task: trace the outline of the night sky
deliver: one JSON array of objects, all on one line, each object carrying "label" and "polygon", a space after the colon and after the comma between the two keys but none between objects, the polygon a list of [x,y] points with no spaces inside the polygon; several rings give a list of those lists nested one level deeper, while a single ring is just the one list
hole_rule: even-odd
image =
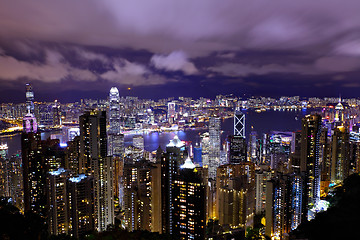
[{"label": "night sky", "polygon": [[36,100],[51,101],[57,99],[63,102],[74,101],[83,98],[106,98],[111,86],[117,86],[123,96],[129,95],[144,98],[158,98],[183,96],[198,97],[214,97],[218,94],[234,94],[238,96],[268,96],[277,97],[283,95],[320,96],[360,97],[360,0],[303,0],[299,1],[279,0],[183,0],[179,1],[159,0],[128,1],[122,0],[66,0],[56,1],[0,0],[0,102],[24,102],[24,83],[31,82],[34,87]]}]

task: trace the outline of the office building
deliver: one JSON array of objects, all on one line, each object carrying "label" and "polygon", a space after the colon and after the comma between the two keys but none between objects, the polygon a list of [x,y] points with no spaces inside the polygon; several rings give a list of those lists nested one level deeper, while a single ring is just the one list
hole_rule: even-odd
[{"label": "office building", "polygon": [[220,163],[221,139],[221,125],[220,118],[215,116],[211,116],[213,117],[209,117],[209,149],[208,160],[209,178],[215,179],[216,177],[216,170]]},{"label": "office building", "polygon": [[331,153],[331,182],[336,183],[341,183],[344,179],[348,177],[349,173],[350,161],[350,148],[349,133],[347,129],[343,126],[338,126],[340,127],[335,128],[332,138]]},{"label": "office building", "polygon": [[116,87],[112,87],[110,91],[109,98],[109,117],[108,121],[109,125],[108,134],[108,155],[111,156],[122,156],[124,152],[124,137],[125,136],[120,133],[121,129],[120,128],[121,124],[120,111],[120,98],[118,89]]},{"label": "office building", "polygon": [[179,239],[199,239],[205,239],[206,215],[206,207],[204,203],[206,202],[206,185],[205,185],[201,175],[196,169],[189,156],[181,167],[174,183],[174,228],[173,235]]},{"label": "office building", "polygon": [[219,224],[225,226],[229,226],[232,228],[244,228],[252,224],[255,207],[255,167],[254,163],[248,162],[237,164],[229,164],[220,166],[217,171],[216,188],[217,186],[216,197],[216,203],[217,215],[219,220]]},{"label": "office building", "polygon": [[161,222],[161,206],[159,193],[161,188],[160,181],[161,178],[160,173],[161,172],[160,165],[156,166],[149,162],[143,160],[141,161],[124,165],[124,170],[122,182],[124,191],[123,200],[124,207],[125,225],[128,231],[140,230],[155,231],[161,231],[161,225],[158,223]]},{"label": "office building", "polygon": [[230,135],[232,136],[228,136],[227,141],[228,146],[228,150],[229,164],[235,164],[248,161],[247,160],[247,147],[246,140],[244,137],[235,135],[236,136]]},{"label": "office building", "polygon": [[321,119],[322,119],[320,115],[315,114],[306,116],[302,119],[301,142],[300,171],[305,173],[305,178],[305,190],[303,198],[303,221],[310,218],[309,209],[313,206],[320,200],[320,147],[321,125]]},{"label": "office building", "polygon": [[71,222],[70,234],[75,237],[81,239],[85,237],[85,235],[95,230],[96,229],[95,222],[96,217],[95,214],[94,191],[94,181],[93,177],[83,174],[68,179],[68,194],[69,210],[70,224]]},{"label": "office building", "polygon": [[174,182],[178,173],[179,166],[184,163],[186,155],[186,150],[185,145],[176,134],[174,138],[166,147],[166,153],[161,158],[161,193],[162,215],[162,233],[173,234],[174,223],[173,216],[174,212]]},{"label": "office building", "polygon": [[79,173],[86,173],[92,175],[94,179],[94,192],[96,229],[99,231],[104,231],[110,225],[114,224],[114,207],[113,184],[113,172],[114,170],[112,158],[107,156],[106,112],[104,111],[90,111],[80,116],[79,122],[80,132],[80,148],[79,169]]},{"label": "office building", "polygon": [[69,172],[61,168],[57,169],[59,170],[50,171],[47,176],[48,198],[49,211],[48,220],[49,233],[52,235],[67,234],[69,233],[69,212],[67,186],[67,181]]},{"label": "office building", "polygon": [[26,105],[27,113],[30,114],[34,115],[35,114],[34,107],[34,93],[32,87],[33,86],[29,83],[27,83],[26,86]]}]

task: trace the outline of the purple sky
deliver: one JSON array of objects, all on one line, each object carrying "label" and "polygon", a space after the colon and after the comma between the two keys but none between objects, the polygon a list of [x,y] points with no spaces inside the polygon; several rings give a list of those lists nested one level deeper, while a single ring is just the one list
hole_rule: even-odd
[{"label": "purple sky", "polygon": [[300,1],[278,0],[216,0],[179,1],[159,0],[145,1],[95,0],[30,1],[22,0],[0,0],[0,102],[23,101],[24,82],[32,82],[39,100],[53,100],[57,98],[63,101],[77,100],[81,97],[105,98],[111,86],[118,86],[122,95],[157,98],[182,95],[212,97],[217,94],[256,95],[278,96],[283,95],[324,96],[336,96],[341,93],[345,97],[358,97],[360,90],[360,0],[304,0]]}]

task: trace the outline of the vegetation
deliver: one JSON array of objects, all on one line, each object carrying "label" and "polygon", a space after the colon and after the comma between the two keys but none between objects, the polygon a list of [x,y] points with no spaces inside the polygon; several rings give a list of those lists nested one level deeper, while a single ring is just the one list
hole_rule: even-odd
[{"label": "vegetation", "polygon": [[360,208],[360,174],[354,174],[345,179],[343,185],[336,189],[333,196],[330,200],[331,206],[327,211],[317,214],[314,220],[301,224],[291,235],[291,239],[310,239],[308,240],[317,239],[360,239],[360,234],[358,230],[359,226]]}]

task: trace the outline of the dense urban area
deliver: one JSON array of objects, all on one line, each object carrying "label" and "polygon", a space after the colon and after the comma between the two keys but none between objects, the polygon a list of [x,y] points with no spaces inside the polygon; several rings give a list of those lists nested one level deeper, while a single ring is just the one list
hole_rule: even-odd
[{"label": "dense urban area", "polygon": [[[0,105],[0,194],[1,198],[0,211],[0,238],[5,239],[225,239],[331,239],[341,236],[354,236],[356,217],[358,213],[360,156],[360,99],[324,98],[305,98],[297,96],[285,96],[278,99],[266,97],[241,98],[233,95],[219,95],[214,99],[203,98],[195,99],[184,97],[153,100],[121,95],[116,87],[111,88],[107,99],[83,99],[75,103],[37,102],[31,84],[26,84],[25,103],[4,103]],[[291,130],[279,129],[264,133],[257,133],[248,120],[246,114],[250,111],[258,115],[268,111],[279,112],[308,112],[299,119],[299,128]],[[162,148],[159,143],[155,149],[147,149],[144,135],[171,133],[171,138]],[[222,127],[226,119],[230,120],[232,132],[226,135]],[[193,139],[181,139],[180,131],[195,132]],[[11,149],[10,141],[19,141],[19,149]]]}]

